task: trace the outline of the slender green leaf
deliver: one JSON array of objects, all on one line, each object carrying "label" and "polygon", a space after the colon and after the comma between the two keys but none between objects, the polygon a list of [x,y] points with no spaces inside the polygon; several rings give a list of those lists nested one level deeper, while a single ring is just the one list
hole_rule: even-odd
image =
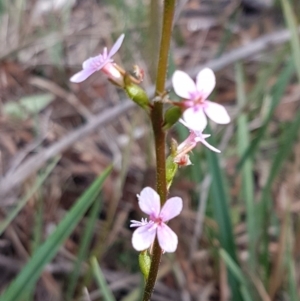
[{"label": "slender green leaf", "polygon": [[236,263],[231,257],[224,249],[220,249],[219,252],[220,255],[224,261],[226,265],[231,271],[237,280],[242,284],[247,285],[247,281],[242,271]]},{"label": "slender green leaf", "polygon": [[241,285],[240,290],[244,300],[247,301],[253,301],[253,299],[250,294],[249,291],[245,285]]},{"label": "slender green leaf", "polygon": [[290,40],[293,57],[295,66],[296,66],[296,70],[299,82],[300,84],[300,43],[299,32],[295,14],[294,13],[290,1],[286,0],[281,0],[281,2],[283,9],[285,20],[289,29],[291,33],[291,38]]},{"label": "slender green leaf", "polygon": [[286,261],[288,277],[287,277],[289,293],[290,299],[294,301],[300,301],[300,297],[297,290],[297,279],[295,267],[297,266],[295,261],[293,257],[293,251],[294,247],[292,241],[293,243],[293,228],[291,220],[291,215],[290,215],[286,218],[288,218],[288,231],[286,247]]},{"label": "slender green leaf", "polygon": [[[223,179],[223,172],[220,166],[218,155],[210,150],[206,148],[206,153],[208,160],[209,167],[210,173],[212,177],[211,190],[214,206],[213,210],[217,221],[219,226],[220,240],[222,246],[232,257],[235,261],[237,260],[234,239],[229,211],[228,195],[227,195]],[[209,139],[212,145],[216,144],[210,137]]]},{"label": "slender green leaf", "polygon": [[0,301],[19,301],[24,291],[35,283],[43,271],[45,265],[51,261],[54,257],[63,243],[72,232],[80,220],[96,198],[100,190],[103,183],[111,171],[111,168],[107,168],[102,175],[97,178],[85,193],[81,196],[59,224],[55,230],[42,246],[40,247],[15,279],[4,292],[0,298]]},{"label": "slender green leaf", "polygon": [[300,110],[296,115],[294,122],[288,126],[284,132],[284,140],[279,150],[274,157],[272,163],[268,177],[265,185],[262,192],[260,204],[261,205],[260,214],[260,228],[262,229],[263,251],[261,261],[264,268],[264,273],[265,281],[267,281],[270,272],[269,265],[269,256],[268,243],[269,241],[267,232],[268,226],[269,218],[271,214],[271,191],[274,180],[276,179],[283,166],[284,163],[292,152],[293,146],[297,138],[300,128]]},{"label": "slender green leaf", "polygon": [[264,187],[261,199],[263,201],[271,192],[271,186],[281,170],[283,164],[291,153],[295,142],[297,138],[300,128],[300,111],[298,111],[293,122],[286,128],[283,135],[284,139],[282,143],[274,157],[272,163],[266,184]]},{"label": "slender green leaf", "polygon": [[[229,208],[228,195],[227,195],[223,179],[223,172],[220,166],[218,155],[219,155],[206,148],[205,151],[207,156],[211,177],[212,175],[211,193],[213,201],[213,210],[216,220],[218,224],[219,232],[219,238],[221,245],[232,258],[237,263],[237,259],[235,245],[232,227],[229,212]],[[232,295],[232,301],[241,301],[242,299],[237,281],[230,271],[229,276],[229,282],[231,287]],[[216,145],[211,136],[209,139],[211,144]],[[211,131],[209,125],[207,130]]]},{"label": "slender green leaf", "polygon": [[295,63],[291,59],[284,69],[280,74],[277,81],[273,87],[271,93],[272,98],[272,102],[268,113],[263,123],[256,136],[246,150],[245,150],[243,155],[239,161],[237,165],[237,169],[240,169],[243,165],[245,161],[248,157],[253,157],[261,141],[264,136],[270,122],[272,118],[273,114],[283,95],[286,89],[286,88],[290,81],[295,69]]},{"label": "slender green leaf", "polygon": [[58,157],[54,159],[54,160],[47,168],[44,173],[40,176],[34,185],[22,199],[17,201],[17,206],[12,209],[8,214],[8,215],[5,219],[5,220],[0,222],[0,235],[4,232],[7,227],[22,209],[33,195],[41,186],[48,177],[58,162],[60,158],[61,157]]},{"label": "slender green leaf", "polygon": [[247,301],[252,301],[253,299],[250,292],[249,287],[249,283],[248,285],[247,279],[244,275],[242,271],[237,264],[224,249],[219,249],[219,253],[228,268],[232,273],[236,279],[240,284],[240,290],[244,300]]},{"label": "slender green leaf", "polygon": [[115,301],[115,299],[110,289],[109,288],[104,276],[101,270],[97,260],[96,257],[93,256],[91,259],[91,264],[94,276],[98,286],[102,293],[103,297],[105,301]]},{"label": "slender green leaf", "polygon": [[[249,237],[248,247],[249,249],[249,266],[253,271],[255,268],[255,260],[256,238],[257,240],[256,232],[256,220],[254,202],[254,194],[253,171],[253,166],[251,158],[248,158],[245,162],[242,168],[242,197],[246,204],[246,214],[247,230]],[[248,146],[250,145],[249,130],[248,122],[246,113],[242,112],[238,117],[237,122],[237,132],[238,152],[241,157]],[[247,101],[246,96],[244,81],[244,77],[241,63],[236,63],[235,67],[236,75],[237,93],[238,107],[244,107]]]},{"label": "slender green leaf", "polygon": [[68,282],[68,288],[66,296],[66,300],[71,300],[75,290],[77,280],[78,280],[80,274],[80,270],[82,262],[87,258],[87,254],[93,235],[94,227],[97,220],[98,215],[101,208],[102,202],[96,200],[93,205],[90,211],[90,215],[82,237],[82,241],[80,242],[80,246],[77,257],[77,260],[75,264],[74,269],[72,273]]}]

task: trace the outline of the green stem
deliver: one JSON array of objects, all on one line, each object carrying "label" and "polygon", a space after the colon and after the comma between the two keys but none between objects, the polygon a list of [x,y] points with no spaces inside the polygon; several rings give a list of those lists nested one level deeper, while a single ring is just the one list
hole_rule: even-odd
[{"label": "green stem", "polygon": [[168,63],[168,59],[170,44],[172,29],[173,20],[176,0],[165,0],[164,5],[163,20],[163,24],[161,37],[159,57],[157,72],[156,85],[156,94],[159,95],[164,92],[167,72]]},{"label": "green stem", "polygon": [[[154,134],[156,157],[156,188],[161,200],[161,206],[165,203],[167,195],[166,170],[166,158],[165,154],[166,136],[165,132],[163,129],[163,103],[160,101],[155,101],[151,114],[151,120]],[[173,20],[176,0],[165,0],[164,3],[163,22],[157,71],[156,86],[156,96],[162,96],[165,90],[165,85],[168,63],[168,56],[169,52],[172,29]],[[152,256],[151,264],[148,279],[144,290],[143,301],[149,301],[151,297],[156,280],[161,259],[162,251],[158,243],[157,239],[155,239]]]}]

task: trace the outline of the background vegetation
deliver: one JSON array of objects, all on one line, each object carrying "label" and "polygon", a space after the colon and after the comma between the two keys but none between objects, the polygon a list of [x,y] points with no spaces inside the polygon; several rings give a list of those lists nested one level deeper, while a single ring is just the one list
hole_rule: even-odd
[{"label": "background vegetation", "polygon": [[[143,280],[138,268],[137,252],[131,246],[130,220],[142,218],[135,198],[144,186],[154,186],[153,143],[145,114],[131,103],[122,92],[109,83],[101,74],[96,74],[81,84],[70,84],[69,77],[80,69],[83,60],[100,52],[104,46],[110,47],[121,33],[125,32],[125,41],[115,60],[130,70],[137,63],[145,72],[144,86],[152,95],[159,37],[161,1],[95,1],[12,0],[0,2],[0,173],[0,301],[95,300],[114,300],[131,301],[140,299]],[[300,115],[300,74],[299,1],[228,1],[178,0],[170,60],[169,76],[178,68],[195,76],[204,65],[212,68],[217,74],[217,87],[212,99],[225,105],[233,119],[229,126],[211,129],[214,134],[210,142],[223,151],[219,156],[199,146],[192,156],[193,166],[180,169],[170,192],[184,199],[184,212],[170,224],[180,238],[177,253],[164,256],[153,300],[228,300],[241,301],[300,300],[300,249],[300,148],[299,137]],[[173,132],[181,142],[187,134],[178,126]]]}]

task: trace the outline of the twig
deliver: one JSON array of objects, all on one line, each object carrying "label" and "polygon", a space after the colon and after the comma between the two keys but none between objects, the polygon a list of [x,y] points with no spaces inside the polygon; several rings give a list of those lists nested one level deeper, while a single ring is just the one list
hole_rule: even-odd
[{"label": "twig", "polygon": [[10,165],[10,167],[6,174],[7,177],[14,173],[15,171],[21,164],[28,155],[28,154],[39,146],[43,142],[47,135],[47,132],[49,124],[50,117],[52,110],[48,110],[45,114],[40,120],[39,124],[41,125],[39,128],[39,133],[36,139],[30,143],[26,145],[24,149],[14,156],[14,157]]},{"label": "twig", "polygon": [[91,301],[91,299],[88,291],[86,287],[84,287],[83,292],[84,296],[84,300],[87,301]]},{"label": "twig", "polygon": [[62,88],[53,82],[49,80],[40,77],[34,76],[29,79],[30,84],[39,88],[44,89],[63,99],[67,102],[82,116],[87,120],[92,117],[91,113],[80,101],[74,94],[66,91]]},{"label": "twig", "polygon": [[[134,107],[134,103],[129,100],[123,100],[121,104],[111,109],[106,110],[103,112],[90,119],[88,123],[81,127],[76,129],[66,136],[49,147],[41,150],[39,153],[26,160],[13,174],[4,177],[0,182],[0,198],[3,197],[14,188],[25,180],[29,176],[43,166],[45,162],[63,151],[80,139],[88,135],[101,125],[107,124],[108,122],[116,119],[117,117],[133,107]],[[234,62],[248,58],[261,52],[269,48],[272,49],[274,46],[282,44],[286,42],[290,39],[290,32],[287,30],[281,30],[257,39],[246,45],[233,50],[226,54],[203,65],[198,66],[187,71],[193,78],[203,67],[208,67],[216,71],[228,66]],[[154,88],[150,87],[147,91],[149,95],[154,93]],[[171,80],[167,80],[167,87],[170,88],[171,84]]]},{"label": "twig", "polygon": [[[41,149],[39,153],[29,158],[11,174],[0,181],[0,198],[6,195],[15,187],[19,184],[23,182],[26,178],[39,169],[50,159],[59,154],[65,150],[71,145],[81,139],[85,137],[101,125],[103,125],[113,120],[122,113],[133,107],[134,103],[130,101],[125,101],[124,103],[111,109],[106,110],[100,114],[96,115],[90,119],[87,124],[73,131],[49,147]],[[1,199],[0,203],[4,201]]]}]

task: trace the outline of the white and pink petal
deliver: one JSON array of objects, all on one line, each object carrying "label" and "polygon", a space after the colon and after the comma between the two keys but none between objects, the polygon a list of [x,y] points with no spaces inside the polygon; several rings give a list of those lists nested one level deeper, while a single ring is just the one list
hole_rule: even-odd
[{"label": "white and pink petal", "polygon": [[203,69],[198,73],[198,74],[196,78],[196,83],[197,91],[200,92],[204,99],[206,99],[211,93],[215,87],[216,81],[216,79],[214,73],[211,69],[207,68]]},{"label": "white and pink petal", "polygon": [[132,244],[135,250],[140,251],[142,251],[148,249],[154,241],[156,233],[156,229],[154,228],[152,224],[146,224],[148,225],[141,226],[134,231],[133,233],[132,240]]},{"label": "white and pink petal", "polygon": [[194,82],[188,74],[182,71],[177,70],[173,75],[172,80],[174,90],[177,95],[185,99],[190,99],[191,95],[195,93],[196,93],[196,86]]},{"label": "white and pink petal", "polygon": [[70,79],[70,81],[75,83],[79,83],[85,80],[97,70],[91,68],[89,69],[84,69],[73,75]]},{"label": "white and pink petal", "polygon": [[175,252],[176,248],[177,250],[178,240],[177,236],[175,233],[170,227],[163,223],[157,228],[157,236],[160,247],[166,252]]},{"label": "white and pink petal", "polygon": [[108,57],[111,58],[120,48],[123,42],[125,35],[126,34],[122,34],[117,40],[114,44],[110,51],[109,52]]},{"label": "white and pink petal", "polygon": [[225,108],[221,105],[217,103],[209,101],[205,101],[204,106],[204,111],[207,116],[213,121],[219,124],[228,124],[230,121],[230,117],[227,112]]},{"label": "white and pink petal", "polygon": [[202,132],[205,128],[207,124],[207,119],[203,111],[202,107],[191,107],[184,111],[183,115],[183,119],[185,123],[185,124],[189,129]]},{"label": "white and pink petal", "polygon": [[213,151],[219,153],[220,153],[222,152],[218,149],[209,144],[205,139],[199,139],[199,143],[200,142],[208,148]]},{"label": "white and pink petal", "polygon": [[138,196],[139,204],[139,206],[142,211],[150,216],[158,217],[160,210],[160,198],[158,194],[155,190],[150,187],[145,187]]},{"label": "white and pink petal", "polygon": [[160,214],[161,219],[165,222],[179,215],[182,210],[183,206],[183,203],[181,198],[179,197],[173,197],[169,199],[168,199],[163,206],[161,211]]}]

